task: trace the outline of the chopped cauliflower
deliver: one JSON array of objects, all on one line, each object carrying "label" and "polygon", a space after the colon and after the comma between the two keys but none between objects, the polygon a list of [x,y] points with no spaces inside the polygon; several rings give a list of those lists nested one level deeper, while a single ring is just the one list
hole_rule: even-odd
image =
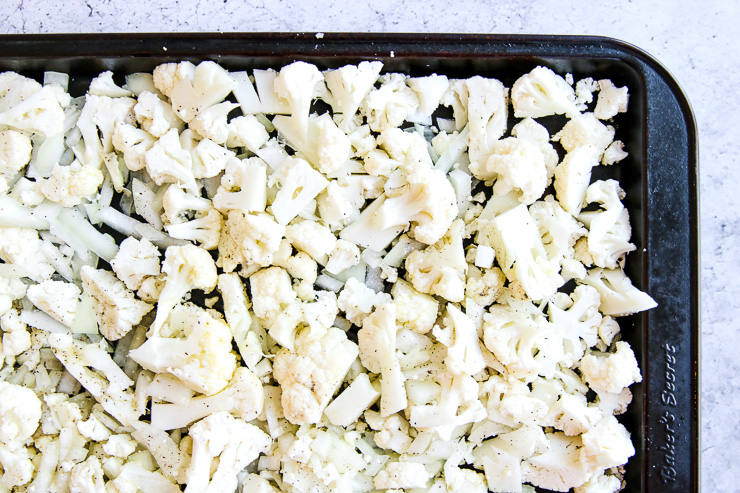
[{"label": "chopped cauliflower", "polygon": [[580,363],[580,370],[589,386],[595,390],[613,393],[618,393],[633,383],[642,382],[642,377],[635,356],[628,342],[618,341],[615,345],[617,350],[613,353],[603,353],[595,352],[585,355]]},{"label": "chopped cauliflower", "polygon": [[27,297],[35,306],[63,324],[67,326],[71,326],[75,318],[80,300],[81,291],[77,285],[63,281],[47,280],[39,284],[29,286],[27,290]]}]

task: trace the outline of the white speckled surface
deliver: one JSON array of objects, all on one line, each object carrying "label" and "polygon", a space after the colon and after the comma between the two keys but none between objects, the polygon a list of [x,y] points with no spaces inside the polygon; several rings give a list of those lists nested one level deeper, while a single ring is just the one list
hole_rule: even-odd
[{"label": "white speckled surface", "polygon": [[740,71],[740,38],[736,37],[740,11],[740,1],[708,0],[700,8],[696,2],[669,0],[609,2],[610,6],[594,6],[595,2],[531,1],[463,0],[452,10],[447,0],[354,2],[281,0],[259,1],[154,0],[135,2],[128,0],[74,0],[67,2],[48,0],[1,0],[0,5],[0,33],[176,31],[386,31],[581,34],[603,35],[623,39],[644,49],[663,62],[682,85],[692,103],[700,129],[702,269],[702,489],[709,492],[739,491],[735,458],[740,452],[740,389],[736,377],[740,372],[740,360],[736,355],[740,346],[740,335],[735,324],[740,317],[740,262],[740,199],[735,178],[740,150],[737,121],[740,103],[735,81]]}]

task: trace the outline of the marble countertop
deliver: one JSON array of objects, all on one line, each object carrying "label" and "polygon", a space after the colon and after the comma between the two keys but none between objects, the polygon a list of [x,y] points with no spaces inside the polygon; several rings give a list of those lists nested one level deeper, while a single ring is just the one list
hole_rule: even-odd
[{"label": "marble countertop", "polygon": [[72,0],[63,4],[46,0],[3,0],[0,6],[0,33],[220,31],[282,31],[445,32],[583,34],[616,37],[641,47],[659,59],[681,83],[693,106],[700,131],[701,237],[701,288],[702,360],[701,431],[702,489],[714,492],[738,491],[735,457],[740,453],[740,387],[734,376],[740,374],[740,360],[735,356],[740,344],[740,332],[734,329],[740,310],[737,294],[740,290],[740,198],[732,175],[739,167],[740,144],[738,120],[740,101],[734,80],[740,72],[740,38],[733,34],[740,19],[740,1],[709,0],[700,7],[686,0],[632,0],[599,5],[589,2],[511,0],[503,3],[490,0],[461,0],[453,10],[447,0],[386,0],[342,2],[335,0],[275,0],[268,2],[253,0],[153,0],[135,3],[121,0]]}]

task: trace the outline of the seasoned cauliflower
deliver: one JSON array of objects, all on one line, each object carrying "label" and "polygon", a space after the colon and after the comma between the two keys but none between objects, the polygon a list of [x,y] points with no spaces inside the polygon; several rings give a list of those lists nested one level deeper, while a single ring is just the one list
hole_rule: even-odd
[{"label": "seasoned cauliflower", "polygon": [[579,367],[586,381],[593,390],[614,393],[618,393],[633,383],[642,382],[642,377],[635,356],[630,345],[626,342],[619,341],[615,343],[616,351],[612,353],[604,353],[594,352],[583,357]]},{"label": "seasoned cauliflower", "polygon": [[35,306],[63,324],[67,326],[71,326],[75,318],[80,300],[81,291],[77,285],[63,281],[47,280],[39,284],[29,286],[27,290],[27,297]]}]

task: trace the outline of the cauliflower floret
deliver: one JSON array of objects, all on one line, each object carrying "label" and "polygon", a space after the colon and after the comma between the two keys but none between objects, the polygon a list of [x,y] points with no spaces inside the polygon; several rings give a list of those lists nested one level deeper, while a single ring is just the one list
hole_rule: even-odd
[{"label": "cauliflower floret", "polygon": [[342,114],[342,119],[339,127],[345,132],[349,130],[354,116],[365,97],[372,88],[377,79],[383,64],[379,61],[364,61],[356,65],[347,65],[338,69],[325,71],[324,75],[327,87],[331,93],[330,103],[335,114]]},{"label": "cauliflower floret", "polygon": [[358,346],[348,339],[344,331],[334,327],[321,331],[310,328],[303,329],[296,337],[294,352],[282,348],[276,355],[273,366],[273,375],[282,388],[281,402],[286,419],[293,424],[314,424],[320,421],[324,410],[344,379],[352,363],[358,355]]},{"label": "cauliflower floret", "polygon": [[548,68],[539,65],[529,73],[518,79],[511,88],[511,98],[514,110],[514,117],[523,118],[529,117],[536,118],[557,114],[564,114],[570,118],[579,113],[575,103],[576,97],[573,88],[561,77]]},{"label": "cauliflower floret", "polygon": [[628,459],[636,453],[630,438],[630,434],[621,423],[620,424],[614,416],[608,415],[603,418],[587,432],[581,436],[583,446],[580,450],[580,460],[593,471],[602,471],[626,463]]},{"label": "cauliflower floret", "polygon": [[[239,482],[237,475],[257,459],[260,454],[268,451],[271,443],[270,437],[254,425],[248,423],[225,412],[217,412],[207,417],[190,427],[189,434],[192,439],[192,457],[183,475],[187,483],[186,493],[206,492],[211,493],[236,491]],[[218,457],[218,465],[214,468],[213,461]]]},{"label": "cauliflower floret", "polygon": [[543,200],[536,202],[529,207],[530,215],[536,224],[549,260],[560,265],[569,259],[573,258],[575,254],[574,246],[579,238],[587,233],[583,225],[567,212],[560,205],[551,195],[547,195]]},{"label": "cauliflower floret", "polygon": [[26,293],[26,285],[20,278],[14,277],[0,277],[0,315],[7,313],[12,308],[14,300],[22,299]]},{"label": "cauliflower floret", "polygon": [[335,249],[337,242],[336,238],[329,228],[313,221],[304,220],[300,222],[291,224],[285,229],[285,238],[298,250],[303,251],[308,254],[321,265],[326,265],[328,261],[329,255]]},{"label": "cauliflower floret", "polygon": [[556,429],[563,431],[566,436],[575,436],[580,435],[586,432],[601,419],[602,413],[598,407],[589,406],[585,396],[577,393],[576,394],[562,393],[556,403],[551,406],[550,410],[550,414],[556,417],[554,423]]},{"label": "cauliflower floret", "polygon": [[[455,190],[443,172],[419,163],[413,163],[406,172],[397,171],[399,180],[390,179],[386,184],[386,193],[364,209],[359,218],[342,231],[341,237],[358,245],[377,251],[381,251],[406,228],[411,227],[410,235],[420,242],[430,245],[440,240],[457,216],[458,211]],[[391,189],[388,184],[392,181],[398,186]]]},{"label": "cauliflower floret", "polygon": [[12,450],[4,445],[0,444],[0,463],[4,472],[0,478],[0,487],[7,488],[24,485],[31,481],[35,469],[34,465],[29,456],[28,449],[23,447]]},{"label": "cauliflower floret", "polygon": [[46,280],[39,284],[32,285],[27,288],[27,297],[35,306],[68,327],[72,325],[76,315],[81,293],[79,287],[74,284],[62,281]]},{"label": "cauliflower floret", "polygon": [[334,248],[328,255],[328,260],[326,264],[326,270],[332,274],[338,274],[360,263],[360,251],[357,245],[342,239],[337,240]]},{"label": "cauliflower floret", "polygon": [[156,141],[149,133],[130,124],[121,122],[114,127],[112,138],[112,144],[115,149],[123,154],[123,159],[126,166],[130,171],[137,171],[146,168],[146,152],[153,146]]},{"label": "cauliflower floret", "polygon": [[466,281],[465,292],[465,296],[478,305],[485,307],[490,305],[499,298],[503,291],[504,285],[506,281],[506,277],[499,267],[481,270],[471,268]]},{"label": "cauliflower floret", "polygon": [[96,302],[94,306],[101,332],[108,340],[118,340],[130,331],[134,325],[139,323],[145,314],[152,310],[152,305],[136,299],[133,293],[126,288],[123,282],[117,279],[110,271],[95,269],[89,266],[83,266],[80,272],[83,288],[86,294],[91,295]]},{"label": "cauliflower floret", "polygon": [[158,276],[160,273],[160,252],[154,245],[145,238],[138,240],[132,237],[128,237],[122,242],[116,255],[111,262],[111,266],[117,277],[124,282],[127,288],[131,290],[138,290],[141,286],[144,279],[151,276]]},{"label": "cauliflower floret", "polygon": [[281,68],[280,72],[274,80],[274,91],[280,97],[288,101],[291,109],[291,119],[294,123],[300,137],[304,140],[307,132],[310,107],[313,97],[319,89],[319,84],[323,85],[324,77],[314,64],[298,61]]},{"label": "cauliflower floret", "polygon": [[157,67],[154,72],[154,82],[158,89],[170,98],[173,110],[184,121],[189,123],[202,111],[222,101],[237,85],[236,81],[230,76],[228,72],[213,61],[203,61],[192,71],[192,64],[188,66],[167,64]]},{"label": "cauliflower floret", "polygon": [[302,211],[327,187],[329,183],[320,172],[311,167],[309,163],[299,158],[289,158],[284,163],[270,178],[270,183],[277,182],[280,187],[271,206],[272,213],[279,224],[286,225]]},{"label": "cauliflower floret", "polygon": [[171,128],[155,142],[150,149],[145,152],[145,162],[147,171],[154,182],[158,185],[166,183],[174,183],[191,192],[195,192],[198,188],[192,170],[192,155],[182,147],[177,130]]},{"label": "cauliflower floret", "polygon": [[2,342],[0,345],[0,357],[4,356],[6,360],[15,357],[29,349],[32,346],[31,335],[26,324],[20,321],[17,310],[13,309],[0,316],[0,324],[4,333],[2,335]]},{"label": "cauliflower floret", "polygon": [[478,76],[466,80],[467,92],[468,136],[468,152],[473,172],[473,166],[480,167],[488,157],[491,149],[495,142],[505,133],[507,122],[507,102],[506,98],[507,92],[502,83],[495,79],[489,79]]},{"label": "cauliflower floret", "polygon": [[602,150],[591,144],[587,144],[576,148],[566,154],[562,161],[555,170],[554,177],[554,186],[557,198],[563,208],[575,216],[580,213],[591,178],[591,172],[593,167],[598,165]]},{"label": "cauliflower floret", "polygon": [[622,482],[619,477],[615,476],[601,475],[594,475],[591,479],[582,485],[574,489],[574,493],[618,493],[622,488]]},{"label": "cauliflower floret", "polygon": [[341,310],[345,312],[345,316],[349,321],[358,326],[362,326],[367,315],[370,314],[374,307],[391,302],[391,297],[387,293],[379,292],[377,293],[355,278],[349,278],[339,295],[338,300],[338,305]]},{"label": "cauliflower floret", "polygon": [[226,143],[228,147],[243,147],[254,153],[265,145],[270,138],[269,134],[262,123],[253,115],[244,115],[232,119],[228,124],[228,137]]},{"label": "cauliflower floret", "polygon": [[102,172],[94,166],[88,165],[82,165],[77,161],[68,166],[54,166],[51,177],[44,181],[39,189],[45,198],[66,207],[72,207],[81,203],[83,199],[89,198],[97,192],[104,179]]},{"label": "cauliflower floret", "polygon": [[56,270],[49,264],[43,249],[44,241],[39,238],[38,230],[29,228],[0,227],[0,258],[10,264],[21,266],[25,269],[27,277],[37,282],[49,279]]},{"label": "cauliflower floret", "polygon": [[88,92],[95,95],[114,97],[129,97],[133,95],[132,92],[117,85],[113,79],[113,72],[109,70],[101,73],[91,81]]},{"label": "cauliflower floret", "polygon": [[393,127],[399,127],[408,117],[416,112],[419,106],[419,100],[415,92],[406,85],[406,75],[395,73],[380,76],[381,88],[374,89],[362,100],[361,113],[367,118],[367,122],[373,131],[378,132]]},{"label": "cauliflower floret", "polygon": [[271,267],[260,270],[249,277],[254,314],[265,322],[265,326],[270,327],[281,312],[285,308],[296,300],[296,294],[291,285],[291,280],[287,271],[280,267]]},{"label": "cauliflower floret", "polygon": [[186,62],[161,64],[154,69],[153,74],[153,83],[157,90],[169,98],[172,91],[177,84],[183,80],[193,80],[195,76],[196,66],[190,62]]},{"label": "cauliflower floret", "polygon": [[278,251],[274,254],[273,265],[286,269],[292,278],[294,278],[293,287],[298,297],[305,301],[313,301],[316,297],[314,286],[318,276],[318,264],[307,253],[298,251],[295,255],[292,255],[293,248],[288,240],[283,240],[280,244]]},{"label": "cauliflower floret", "polygon": [[419,292],[406,282],[402,280],[398,280],[393,286],[391,293],[393,297],[393,302],[397,307],[396,322],[402,326],[410,329],[417,333],[422,334],[429,332],[432,328],[437,318],[437,314],[439,307],[439,303],[431,296]]},{"label": "cauliflower floret", "polygon": [[213,199],[213,206],[225,214],[232,209],[238,209],[245,213],[252,212],[264,212],[266,205],[267,193],[267,165],[262,159],[255,157],[245,159],[232,158],[228,160],[224,174],[221,178],[221,183]]},{"label": "cauliflower floret", "polygon": [[230,328],[224,321],[214,318],[204,310],[191,304],[182,304],[175,307],[170,313],[168,325],[162,332],[178,335],[178,337],[164,337],[152,334],[139,348],[129,351],[129,356],[144,368],[155,372],[172,374],[188,387],[197,392],[212,395],[224,389],[232,377],[236,367],[236,356],[231,349],[232,334]]},{"label": "cauliflower floret", "polygon": [[31,141],[29,137],[15,130],[4,130],[0,132],[0,173],[11,174],[18,172],[30,161],[32,148]]},{"label": "cauliflower floret", "polygon": [[480,342],[477,330],[472,320],[455,306],[448,303],[443,323],[444,329],[437,326],[433,329],[434,336],[447,348],[447,354],[444,361],[447,368],[452,374],[460,374],[475,375],[486,367],[484,357],[480,347]]},{"label": "cauliflower floret", "polygon": [[277,251],[286,231],[285,226],[277,223],[267,214],[245,214],[239,210],[230,210],[221,235],[218,246],[219,252],[218,265],[223,268],[225,272],[231,272],[241,263],[266,267],[273,263],[273,256]]},{"label": "cauliflower floret", "polygon": [[73,149],[76,157],[82,164],[93,166],[97,168],[102,164],[105,156],[113,151],[112,139],[115,128],[121,123],[134,124],[135,120],[133,110],[136,100],[127,97],[117,98],[87,94],[85,98],[85,103],[77,121],[77,127],[81,134],[82,138]]},{"label": "cauliflower floret", "polygon": [[560,363],[565,367],[571,367],[583,357],[585,349],[595,346],[598,341],[598,329],[603,317],[599,312],[600,296],[594,288],[584,285],[578,285],[569,298],[562,293],[561,301],[554,297],[548,305],[549,319],[557,329],[563,341],[565,359]]},{"label": "cauliflower floret", "polygon": [[453,302],[459,302],[464,299],[465,283],[465,276],[468,266],[463,248],[462,235],[464,224],[462,220],[454,221],[445,236],[435,244],[423,250],[417,250],[410,253],[407,257],[405,262],[408,278],[415,289],[422,293],[437,295]]},{"label": "cauliflower floret", "polygon": [[618,140],[611,143],[606,149],[602,157],[601,164],[609,166],[621,161],[630,155],[624,150],[624,143]]},{"label": "cauliflower floret", "polygon": [[205,214],[198,215],[193,219],[189,221],[176,224],[170,224],[165,226],[167,233],[173,238],[195,242],[199,243],[201,247],[207,250],[212,250],[218,247],[224,222],[223,216],[213,208],[209,208]]},{"label": "cauliflower floret", "polygon": [[556,150],[550,143],[550,134],[546,128],[531,118],[526,118],[513,126],[511,132],[512,136],[525,140],[530,141],[538,147],[544,158],[545,166],[547,170],[547,181],[549,185],[553,177],[555,169],[559,161],[559,157]]},{"label": "cauliflower floret", "polygon": [[46,137],[60,134],[64,129],[65,114],[63,108],[69,104],[71,98],[56,84],[51,84],[43,87],[37,82],[13,72],[5,72],[0,75],[0,125],[6,125],[18,130],[36,133]]},{"label": "cauliflower floret", "polygon": [[153,93],[148,91],[144,91],[138,95],[138,100],[133,109],[137,122],[141,124],[142,128],[155,137],[159,138],[172,128],[182,131],[184,124],[177,116],[172,109],[172,107]]},{"label": "cauliflower floret", "polygon": [[406,379],[401,370],[400,362],[396,352],[396,336],[397,332],[396,319],[396,306],[392,303],[384,303],[377,306],[374,312],[363,320],[362,327],[358,332],[359,357],[362,363],[369,371],[380,374],[381,388],[380,408],[381,416],[386,417],[396,413],[406,408],[408,404],[404,383]]},{"label": "cauliflower floret", "polygon": [[546,452],[532,457],[523,463],[523,480],[536,486],[550,490],[564,492],[581,485],[590,477],[589,467],[582,461],[579,453],[581,441],[580,437],[568,437],[560,432],[546,434],[548,445]]},{"label": "cauliflower floret", "polygon": [[127,434],[111,435],[103,446],[103,450],[106,454],[114,457],[125,458],[131,455],[136,450],[137,442]]},{"label": "cauliflower floret", "polygon": [[543,156],[538,146],[527,140],[513,137],[508,137],[502,140],[495,141],[491,146],[490,152],[484,166],[480,166],[480,162],[471,162],[470,169],[475,177],[482,180],[497,179],[493,188],[494,194],[504,195],[513,190],[521,191],[520,201],[527,204],[531,204],[542,196],[547,184],[547,170]]},{"label": "cauliflower floret", "polygon": [[203,109],[189,122],[189,128],[204,138],[209,139],[218,144],[225,144],[229,135],[229,131],[227,117],[229,113],[238,106],[236,103],[226,102],[222,102]]},{"label": "cauliflower floret", "polygon": [[322,331],[330,327],[338,314],[337,299],[335,292],[319,291],[316,295],[316,301],[292,303],[278,315],[274,323],[270,326],[269,333],[274,340],[287,349],[294,350],[294,343],[296,332],[299,328],[306,325],[318,331]]},{"label": "cauliflower floret", "polygon": [[173,307],[181,301],[184,295],[193,289],[201,289],[207,293],[212,291],[217,283],[216,265],[208,251],[193,245],[169,246],[165,252],[165,259],[162,266],[162,272],[167,275],[164,286],[159,296],[155,319],[150,328],[148,335],[158,335],[160,329],[167,319]]},{"label": "cauliflower floret", "polygon": [[192,151],[193,165],[193,176],[196,178],[211,178],[220,174],[226,167],[229,162],[235,157],[235,153],[227,149],[207,137],[198,143]]},{"label": "cauliflower floret", "polygon": [[604,151],[612,142],[614,137],[615,131],[613,127],[604,125],[595,117],[593,113],[583,113],[575,116],[567,122],[563,128],[553,136],[552,140],[559,141],[565,150],[569,152],[580,146],[588,145],[592,145],[598,149],[600,157]]},{"label": "cauliflower floret", "polygon": [[630,280],[621,269],[601,269],[597,268],[589,271],[585,278],[578,282],[590,285],[596,288],[601,298],[600,310],[604,315],[623,316],[654,308],[657,304],[650,295],[633,286]]},{"label": "cauliflower floret", "polygon": [[586,202],[590,204],[597,203],[603,207],[604,211],[592,211],[582,212],[577,218],[589,227],[588,242],[588,253],[592,263],[599,267],[616,269],[624,255],[635,250],[636,246],[629,242],[631,231],[628,212],[621,201],[625,194],[616,180],[600,181],[590,184],[586,192]]},{"label": "cauliflower floret", "polygon": [[374,478],[374,485],[376,489],[425,488],[430,478],[429,474],[423,464],[418,462],[394,461],[389,463]]},{"label": "cauliflower floret", "polygon": [[598,119],[605,120],[611,119],[619,113],[623,113],[627,111],[628,102],[629,96],[627,87],[618,88],[608,79],[598,80],[599,92],[596,106],[594,110],[594,114]]},{"label": "cauliflower floret", "polygon": [[419,100],[419,113],[423,116],[430,117],[435,110],[439,107],[442,97],[449,87],[449,81],[446,75],[442,75],[433,74],[425,77],[417,77],[408,79],[407,84],[416,94]]},{"label": "cauliflower floret", "polygon": [[38,427],[41,417],[41,402],[34,392],[30,389],[0,380],[0,428],[0,441],[12,450],[25,443],[34,433]]},{"label": "cauliflower floret", "polygon": [[583,357],[580,363],[580,369],[586,381],[593,390],[606,392],[618,393],[633,383],[642,382],[642,377],[634,353],[628,342],[617,341],[615,353],[605,353],[593,352]]},{"label": "cauliflower floret", "polygon": [[104,471],[97,456],[90,456],[85,460],[72,466],[69,475],[69,491],[72,493],[97,493],[105,491]]}]

